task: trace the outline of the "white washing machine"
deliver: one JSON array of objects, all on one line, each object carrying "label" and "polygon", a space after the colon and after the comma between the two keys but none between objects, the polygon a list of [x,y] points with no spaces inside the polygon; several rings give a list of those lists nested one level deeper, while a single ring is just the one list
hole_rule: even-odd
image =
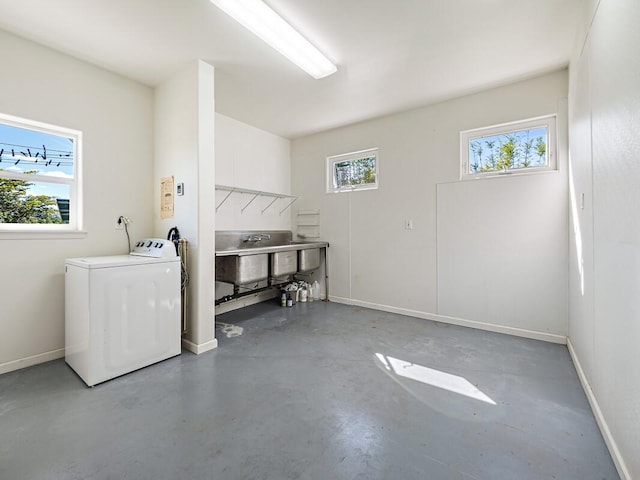
[{"label": "white washing machine", "polygon": [[74,258],[65,260],[65,361],[84,381],[89,387],[110,379],[177,355],[181,354],[181,324],[180,311],[181,265],[172,242],[161,239],[146,239],[137,243],[130,255]]}]

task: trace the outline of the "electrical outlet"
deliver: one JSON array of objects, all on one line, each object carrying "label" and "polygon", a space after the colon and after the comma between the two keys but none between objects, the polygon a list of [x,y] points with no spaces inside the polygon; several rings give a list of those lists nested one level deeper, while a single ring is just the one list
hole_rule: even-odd
[{"label": "electrical outlet", "polygon": [[115,229],[118,230],[124,230],[125,228],[125,224],[127,224],[131,223],[131,219],[129,217],[123,216],[119,216],[116,220],[115,225]]}]

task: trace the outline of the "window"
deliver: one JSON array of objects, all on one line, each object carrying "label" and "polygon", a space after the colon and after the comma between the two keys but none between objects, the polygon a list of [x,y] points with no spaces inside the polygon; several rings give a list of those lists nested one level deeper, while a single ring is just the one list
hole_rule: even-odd
[{"label": "window", "polygon": [[80,171],[81,132],[0,114],[0,231],[76,231],[81,228],[79,179]]},{"label": "window", "polygon": [[461,132],[461,179],[467,179],[515,173],[526,173],[552,170],[556,170],[556,141],[555,116],[547,116],[527,120]]},{"label": "window", "polygon": [[333,156],[327,157],[327,192],[339,192],[378,188],[378,148],[366,150]]}]

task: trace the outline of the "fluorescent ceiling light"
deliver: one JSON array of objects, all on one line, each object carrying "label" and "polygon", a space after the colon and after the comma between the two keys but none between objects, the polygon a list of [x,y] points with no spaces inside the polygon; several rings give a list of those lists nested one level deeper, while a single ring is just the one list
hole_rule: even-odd
[{"label": "fluorescent ceiling light", "polygon": [[315,47],[295,30],[284,20],[261,0],[211,0],[211,2],[259,37],[268,44],[316,79],[320,79],[337,71],[337,67],[330,61]]}]

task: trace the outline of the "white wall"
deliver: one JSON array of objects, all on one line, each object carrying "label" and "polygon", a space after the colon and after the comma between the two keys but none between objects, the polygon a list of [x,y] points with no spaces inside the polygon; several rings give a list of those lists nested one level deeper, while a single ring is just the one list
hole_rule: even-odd
[{"label": "white wall", "polygon": [[437,224],[438,272],[438,313],[445,316],[555,335],[546,339],[564,343],[567,332],[567,202],[566,165],[563,161],[562,171],[558,172],[442,184],[438,188]]},{"label": "white wall", "polygon": [[[411,111],[354,125],[292,141],[293,194],[303,195],[296,208],[321,210],[321,237],[330,242],[329,254],[330,294],[334,300],[466,324],[485,321],[484,327],[528,336],[535,331],[548,340],[565,341],[567,308],[567,250],[566,155],[561,151],[560,172],[526,178],[515,177],[458,184],[460,166],[459,131],[554,113],[563,110],[567,93],[567,71],[563,70],[533,79]],[[455,264],[455,255],[466,255],[463,244],[448,244],[453,235],[469,232],[461,220],[470,218],[459,209],[493,200],[527,206],[527,213],[538,208],[528,195],[532,191],[546,198],[541,202],[550,210],[546,216],[536,216],[536,227],[545,241],[535,250],[522,252],[517,266],[510,269],[501,268],[506,259],[518,254],[512,250],[507,254],[494,248],[495,236],[483,230],[473,251],[485,252],[483,257],[467,258],[468,265]],[[325,160],[327,156],[365,149],[379,147],[380,189],[349,193],[325,194]],[[506,220],[499,208],[492,208],[484,220],[521,240],[532,229],[526,215],[510,214]],[[455,277],[462,267],[471,283],[504,286],[503,296],[494,292],[487,298],[470,297],[455,289]],[[515,312],[508,297],[516,292],[527,271],[534,272],[537,280],[551,282],[550,286],[534,290],[538,295],[516,297],[523,302]],[[438,244],[438,207],[441,201],[443,231]],[[404,230],[404,219],[413,219],[414,230]],[[558,124],[565,123],[561,131],[566,137],[566,116],[560,114]],[[437,314],[461,316],[465,318],[441,318]],[[440,290],[444,302],[440,310],[438,303]]]},{"label": "white wall", "polygon": [[[290,141],[220,114],[216,114],[216,184],[281,194],[290,194],[291,184],[291,170]],[[220,207],[216,213],[216,230],[290,230],[291,223],[289,211],[280,212],[290,200],[284,199],[278,200],[262,214],[262,212],[274,198],[267,197],[258,198],[242,212],[242,208],[252,199],[252,195],[234,193]],[[220,190],[216,192],[216,205],[223,201],[228,192]]]},{"label": "white wall", "polygon": [[[600,0],[596,10],[596,2],[588,2],[584,23],[585,34],[578,43],[571,67],[570,98],[570,145],[573,189],[571,197],[573,207],[571,239],[569,340],[573,355],[600,425],[622,478],[640,478],[640,416],[638,407],[640,399],[640,348],[640,224],[637,220],[640,203],[640,59],[637,54],[640,38],[637,21],[640,17],[640,3],[635,0]],[[584,194],[584,208],[580,207]]]},{"label": "white wall", "polygon": [[3,73],[0,77],[0,112],[83,131],[84,210],[84,226],[87,233],[79,238],[64,238],[48,235],[38,239],[25,239],[17,235],[1,235],[0,262],[3,274],[0,300],[0,373],[59,357],[64,356],[64,259],[70,257],[121,254],[127,253],[127,242],[124,232],[113,229],[118,215],[128,215],[133,221],[129,228],[133,239],[150,235],[152,231],[152,187],[149,180],[153,173],[153,99],[151,89],[44,47],[0,31],[0,57],[3,63]]},{"label": "white wall", "polygon": [[[157,88],[155,94],[155,158],[154,181],[155,191],[154,214],[156,235],[165,237],[172,226],[178,226],[182,237],[188,240],[189,258],[188,266],[189,272],[188,329],[184,345],[195,353],[201,353],[217,346],[213,313],[214,301],[215,222],[214,211],[215,149],[214,142],[215,120],[214,73],[213,66],[198,60],[189,65]],[[173,176],[175,183],[184,183],[184,196],[175,196],[173,218],[160,219],[160,178]]]}]

